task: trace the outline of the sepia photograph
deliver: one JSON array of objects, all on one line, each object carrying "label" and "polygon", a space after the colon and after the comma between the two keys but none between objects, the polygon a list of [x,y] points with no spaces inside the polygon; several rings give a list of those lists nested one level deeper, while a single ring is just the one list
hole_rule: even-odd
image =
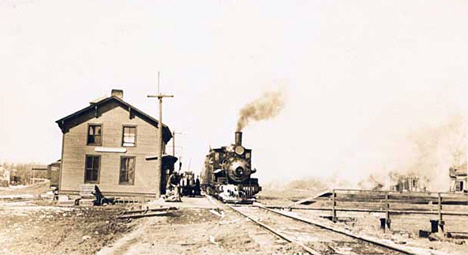
[{"label": "sepia photograph", "polygon": [[115,0],[0,0],[0,212],[0,255],[7,255],[215,255],[392,254],[429,255],[468,254],[467,120],[468,114],[468,2],[464,0],[209,0]]}]

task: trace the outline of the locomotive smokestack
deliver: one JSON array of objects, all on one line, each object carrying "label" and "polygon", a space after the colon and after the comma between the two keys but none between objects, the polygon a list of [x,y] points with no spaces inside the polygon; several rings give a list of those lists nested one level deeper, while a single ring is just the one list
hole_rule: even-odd
[{"label": "locomotive smokestack", "polygon": [[236,131],[235,134],[235,145],[242,145],[242,132],[240,131]]}]

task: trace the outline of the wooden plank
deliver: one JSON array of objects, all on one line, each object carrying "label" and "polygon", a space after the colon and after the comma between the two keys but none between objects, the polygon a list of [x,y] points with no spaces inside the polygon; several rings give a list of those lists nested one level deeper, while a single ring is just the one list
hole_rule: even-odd
[{"label": "wooden plank", "polygon": [[82,184],[78,187],[80,188],[79,195],[83,198],[94,198],[93,192],[95,191],[95,184]]},{"label": "wooden plank", "polygon": [[125,214],[140,213],[145,212],[154,212],[167,211],[171,211],[178,210],[178,208],[176,207],[163,207],[161,208],[155,208],[144,210],[138,210],[126,211],[121,214]]},{"label": "wooden plank", "polygon": [[439,220],[439,224],[442,224],[443,221],[442,216],[442,198],[440,193],[439,192],[438,201],[438,210]]},{"label": "wooden plank", "polygon": [[389,195],[387,192],[385,195],[385,206],[386,214],[385,212],[386,217],[386,221],[388,225],[390,221],[390,205],[388,200],[389,196]]},{"label": "wooden plank", "polygon": [[459,194],[450,192],[427,192],[418,191],[406,192],[378,190],[371,190],[351,189],[336,189],[334,190],[338,193],[371,193],[369,194],[376,193],[374,194],[380,193],[384,193],[389,192],[390,195],[399,194],[403,194],[422,195],[426,195],[433,196],[437,197],[439,193],[443,196],[448,195],[453,195],[457,196],[459,195],[464,196],[463,194]]},{"label": "wooden plank", "polygon": [[[399,198],[392,197],[390,194],[387,202],[391,203],[395,203],[418,204],[427,204],[431,203],[436,204],[438,203],[438,197],[412,197],[408,196]],[[343,196],[343,194],[338,194],[335,198],[335,202],[377,202],[383,200],[385,200],[385,196],[378,196],[380,197],[372,196],[366,196],[362,195],[358,196]],[[443,198],[443,204],[462,205],[468,205],[466,198],[459,198],[455,199],[451,198]],[[323,201],[328,201],[333,199],[331,198],[317,198],[309,201],[313,203],[312,201],[316,202]]]},{"label": "wooden plank", "polygon": [[[268,206],[263,206],[270,209],[298,210],[324,211],[331,211],[330,207],[300,207],[298,206],[290,207],[270,205]],[[394,210],[390,209],[389,212],[392,214],[422,214],[420,215],[429,214],[438,215],[438,211],[420,210]],[[377,213],[385,213],[385,210],[381,209],[373,209],[351,208],[343,208],[335,208],[336,211],[351,212],[356,212]],[[442,211],[442,215],[463,216],[468,216],[468,212],[464,211]]]},{"label": "wooden plank", "polygon": [[158,212],[148,213],[142,214],[144,213],[139,214],[135,214],[123,215],[118,216],[117,218],[121,219],[138,218],[146,217],[159,216],[166,216],[171,214],[173,212],[165,211],[163,212]]},{"label": "wooden plank", "polygon": [[336,209],[335,211],[336,203],[336,194],[334,190],[333,189],[332,196],[332,221],[335,222],[336,222]]},{"label": "wooden plank", "polygon": [[95,151],[98,152],[116,153],[124,153],[128,150],[126,148],[114,147],[95,147]]}]

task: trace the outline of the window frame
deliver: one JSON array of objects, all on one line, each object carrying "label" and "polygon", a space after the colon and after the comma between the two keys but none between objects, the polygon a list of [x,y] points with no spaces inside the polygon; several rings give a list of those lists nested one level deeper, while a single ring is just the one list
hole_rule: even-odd
[{"label": "window frame", "polygon": [[[137,135],[138,137],[137,130],[137,125],[123,125],[122,128],[122,137],[121,146],[124,147],[137,147]],[[133,146],[129,145],[124,145],[125,129],[126,128],[135,128],[135,139],[134,144]]]},{"label": "window frame", "polygon": [[[121,156],[120,159],[119,178],[119,185],[128,185],[133,186],[135,183],[136,164],[136,156]],[[125,182],[121,180],[123,165],[124,159],[130,159],[133,158],[133,182],[128,181],[130,180],[130,179],[128,175],[128,168],[127,171],[127,179],[129,179]]]},{"label": "window frame", "polygon": [[[86,154],[85,156],[84,177],[84,183],[87,184],[99,184],[100,182],[101,159],[101,155],[90,154]],[[87,174],[86,173],[88,168],[87,167],[87,161],[88,157],[97,158],[99,159],[97,171],[97,180],[87,180],[86,178]]]},{"label": "window frame", "polygon": [[[88,123],[87,127],[86,138],[86,145],[89,146],[102,146],[103,142],[103,124],[101,123]],[[89,133],[91,126],[100,126],[101,131],[100,138],[101,136],[100,143],[90,143],[89,140]]]}]

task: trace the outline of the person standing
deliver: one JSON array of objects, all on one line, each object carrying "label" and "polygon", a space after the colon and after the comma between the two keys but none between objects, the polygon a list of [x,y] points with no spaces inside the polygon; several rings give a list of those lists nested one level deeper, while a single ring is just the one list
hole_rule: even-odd
[{"label": "person standing", "polygon": [[53,191],[53,201],[58,201],[59,197],[59,191],[57,187],[55,187]]},{"label": "person standing", "polygon": [[190,175],[188,182],[188,186],[189,192],[188,192],[190,197],[194,197],[195,182],[194,177],[193,175]]},{"label": "person standing", "polygon": [[181,195],[183,196],[187,195],[187,179],[185,175],[186,174],[182,174],[181,179],[180,177],[180,181]]},{"label": "person standing", "polygon": [[195,181],[195,188],[194,192],[196,196],[200,196],[201,194],[200,181],[198,177],[198,175]]}]

